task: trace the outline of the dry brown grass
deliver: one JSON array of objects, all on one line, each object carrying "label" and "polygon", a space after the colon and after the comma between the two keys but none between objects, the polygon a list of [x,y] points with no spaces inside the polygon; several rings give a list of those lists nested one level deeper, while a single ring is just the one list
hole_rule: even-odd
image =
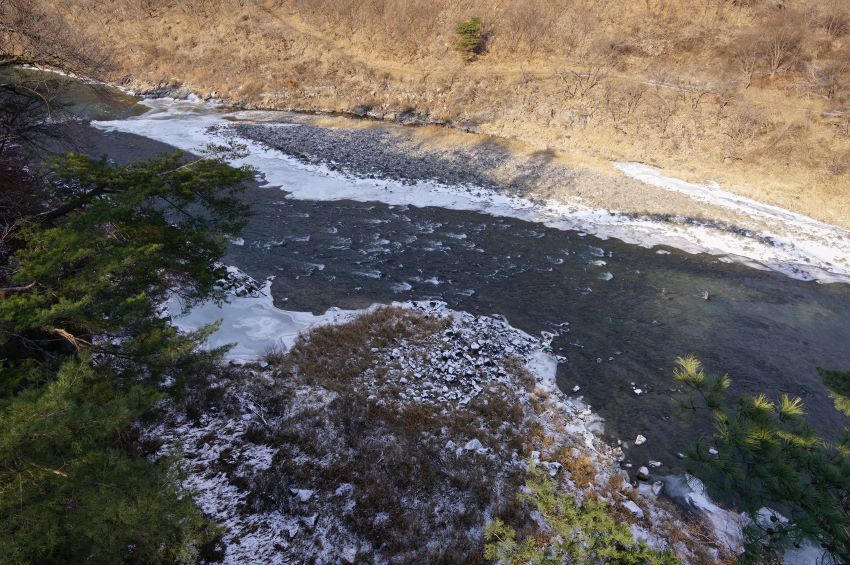
[{"label": "dry brown grass", "polygon": [[249,492],[245,505],[252,511],[281,509],[294,514],[314,511],[293,500],[289,488],[308,488],[331,494],[342,484],[350,485],[354,505],[339,511],[346,526],[372,543],[376,553],[397,562],[483,563],[483,541],[468,533],[484,526],[486,516],[498,516],[521,527],[528,521],[527,508],[514,497],[526,474],[521,467],[507,467],[487,454],[470,451],[458,456],[445,445],[450,437],[460,444],[476,437],[504,460],[523,448],[528,440],[525,418],[519,399],[508,389],[491,385],[467,405],[446,411],[432,404],[394,402],[386,384],[365,385],[362,378],[391,362],[385,355],[371,352],[372,347],[390,347],[400,339],[437,346],[445,322],[398,308],[380,308],[344,324],[316,328],[299,340],[287,356],[274,352],[266,358],[278,385],[254,394],[265,418],[252,422],[245,439],[279,449],[270,468],[259,473],[241,488]]},{"label": "dry brown grass", "polygon": [[[414,0],[221,0],[141,1],[62,0],[56,4],[70,20],[101,37],[135,85],[185,84],[204,94],[227,97],[251,106],[343,111],[359,107],[390,117],[411,108],[430,118],[483,133],[524,140],[536,146],[580,152],[594,158],[648,161],[695,180],[713,178],[742,193],[844,225],[850,225],[850,177],[842,165],[850,154],[850,6],[843,0],[789,0],[780,4],[766,1],[658,0],[623,2],[612,0],[466,0],[462,2]],[[486,52],[469,65],[453,50],[455,23],[472,15],[480,15],[487,31]]]},{"label": "dry brown grass", "polygon": [[596,468],[586,453],[582,453],[576,456],[572,448],[562,447],[556,454],[556,460],[562,464],[564,468],[570,473],[571,479],[579,488],[584,488],[594,483],[596,475]]}]

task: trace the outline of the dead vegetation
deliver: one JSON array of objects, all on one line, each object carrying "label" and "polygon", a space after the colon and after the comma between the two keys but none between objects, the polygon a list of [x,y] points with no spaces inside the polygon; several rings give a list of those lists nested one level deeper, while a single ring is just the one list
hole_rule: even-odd
[{"label": "dead vegetation", "polygon": [[[636,524],[659,547],[671,549],[695,563],[702,551],[689,535],[678,533],[684,517],[667,503],[638,493],[616,462],[622,451],[605,446],[587,427],[590,411],[563,396],[547,378],[531,374],[525,364],[540,353],[541,342],[497,320],[413,304],[413,309],[378,308],[342,324],[313,328],[287,352],[273,351],[253,365],[231,367],[196,379],[182,405],[163,406],[164,418],[144,433],[144,443],[153,454],[178,457],[183,483],[203,511],[223,525],[221,541],[214,548],[220,558],[232,561],[294,562],[483,563],[485,525],[498,518],[525,536],[540,528],[531,506],[521,493],[530,461],[576,500],[601,500],[619,521]],[[646,513],[640,520],[622,506],[631,499]],[[437,396],[426,394],[435,383],[443,391]],[[472,383],[475,391],[454,395]]]},{"label": "dead vegetation", "polygon": [[[247,106],[353,112],[391,119],[412,116],[477,132],[520,139],[540,146],[579,152],[594,158],[654,162],[683,177],[715,179],[736,191],[846,226],[850,213],[849,177],[837,163],[850,153],[850,32],[850,5],[842,0],[807,0],[730,2],[723,0],[652,0],[624,3],[613,0],[512,0],[497,3],[481,0],[460,2],[413,0],[163,0],[127,1],[64,0],[52,3],[68,22],[99,38],[113,53],[121,71],[113,76],[139,88],[185,85],[204,95],[230,98]],[[456,25],[472,16],[480,17],[487,47],[468,64],[456,50]],[[802,135],[785,139],[779,152],[774,140],[790,125],[806,124]]]},{"label": "dead vegetation", "polygon": [[[492,385],[461,409],[445,410],[431,403],[401,403],[392,392],[400,385],[385,376],[396,368],[386,351],[401,342],[433,347],[449,320],[395,308],[380,308],[344,324],[319,327],[301,337],[289,353],[270,352],[264,361],[269,380],[256,380],[249,385],[253,415],[243,439],[276,451],[269,467],[251,475],[241,475],[238,466],[228,464],[232,454],[223,452],[213,473],[223,470],[246,494],[241,513],[278,513],[305,518],[333,507],[334,515],[322,518],[340,520],[347,532],[371,545],[362,550],[393,562],[483,563],[483,528],[489,518],[497,516],[520,527],[528,521],[527,510],[515,495],[525,479],[524,459],[528,454],[527,416],[514,390],[502,385]],[[197,383],[185,404],[188,416],[198,419],[221,410],[236,417],[244,412],[246,371],[236,370]],[[301,488],[317,492],[307,505],[291,493]],[[489,449],[462,449],[463,443],[475,438]],[[344,544],[333,532],[326,532],[329,543]],[[213,440],[205,435],[198,440],[200,446]],[[460,444],[456,449],[446,446],[452,439]],[[517,461],[506,467],[504,461]]]}]

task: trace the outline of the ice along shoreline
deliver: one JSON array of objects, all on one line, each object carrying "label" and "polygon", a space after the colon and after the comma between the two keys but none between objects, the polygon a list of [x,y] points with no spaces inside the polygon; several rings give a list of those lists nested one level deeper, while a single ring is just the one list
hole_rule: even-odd
[{"label": "ice along shoreline", "polygon": [[[188,151],[198,151],[210,144],[230,139],[245,145],[245,155],[231,160],[234,165],[246,164],[255,168],[269,186],[280,187],[292,198],[322,201],[347,199],[362,202],[376,201],[391,205],[431,206],[478,212],[536,222],[558,229],[589,233],[601,238],[612,238],[649,248],[661,245],[677,248],[690,253],[707,253],[757,268],[773,270],[799,280],[815,280],[821,282],[850,282],[850,232],[783,209],[762,204],[721,190],[717,187],[700,185],[666,177],[651,167],[634,163],[616,163],[624,173],[645,183],[753,216],[773,228],[761,230],[734,229],[708,221],[695,221],[685,218],[657,218],[624,214],[588,206],[576,201],[568,203],[507,194],[495,188],[460,182],[453,184],[420,178],[414,182],[396,178],[381,178],[381,174],[365,175],[345,159],[355,159],[364,142],[355,140],[358,146],[345,151],[338,162],[331,146],[322,160],[299,158],[275,148],[276,138],[283,129],[305,127],[286,121],[286,112],[230,111],[214,103],[191,97],[185,100],[150,98],[142,102],[151,109],[144,114],[123,120],[91,122],[97,128],[140,135]],[[264,133],[253,132],[252,139],[238,135],[239,126],[261,123]],[[350,136],[333,137],[329,138],[343,144]]]}]

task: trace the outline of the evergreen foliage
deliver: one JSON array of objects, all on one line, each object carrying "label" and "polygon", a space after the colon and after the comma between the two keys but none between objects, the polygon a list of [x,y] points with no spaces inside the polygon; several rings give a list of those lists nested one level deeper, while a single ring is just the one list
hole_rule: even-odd
[{"label": "evergreen foliage", "polygon": [[722,495],[737,501],[740,510],[757,517],[760,509],[770,508],[788,520],[767,512],[749,526],[743,562],[759,562],[777,560],[784,549],[807,538],[817,543],[844,562],[850,560],[850,440],[846,429],[841,441],[831,442],[818,436],[807,423],[801,399],[784,395],[776,402],[763,394],[741,398],[733,409],[724,409],[721,395],[729,386],[729,377],[708,378],[696,358],[677,359],[676,379],[692,393],[683,405],[690,410],[709,409],[714,419],[713,444],[718,454],[712,454],[704,443],[697,443],[690,451],[690,471],[704,479]]},{"label": "evergreen foliage", "polygon": [[850,372],[845,372],[818,368],[818,371],[823,380],[824,384],[827,388],[837,410],[850,417]]},{"label": "evergreen foliage", "polygon": [[146,162],[120,166],[71,153],[52,162],[53,181],[45,195],[49,209],[24,215],[15,222],[8,276],[0,295],[0,516],[0,559],[15,562],[194,562],[200,549],[217,531],[202,518],[189,496],[180,492],[167,462],[150,463],[138,438],[139,422],[150,416],[153,405],[167,393],[178,394],[189,377],[214,371],[222,350],[206,352],[199,347],[213,328],[183,335],[157,314],[158,305],[172,292],[190,301],[217,297],[215,281],[223,275],[217,261],[224,252],[225,234],[238,232],[244,222],[247,208],[235,197],[250,173],[211,158],[188,160],[177,151]]},{"label": "evergreen foliage", "polygon": [[643,543],[635,541],[628,526],[616,522],[605,504],[599,501],[589,499],[579,504],[568,494],[558,490],[555,483],[532,465],[529,471],[529,478],[526,484],[527,490],[519,496],[531,503],[545,521],[548,528],[517,541],[516,531],[497,518],[486,529],[485,558],[507,565],[516,564],[559,564],[568,563],[593,564],[597,563],[629,565],[633,564],[662,565],[679,563],[673,554],[653,550]]},{"label": "evergreen foliage", "polygon": [[472,17],[467,20],[458,23],[455,30],[458,36],[456,48],[467,60],[473,59],[482,50],[484,34],[480,17]]}]

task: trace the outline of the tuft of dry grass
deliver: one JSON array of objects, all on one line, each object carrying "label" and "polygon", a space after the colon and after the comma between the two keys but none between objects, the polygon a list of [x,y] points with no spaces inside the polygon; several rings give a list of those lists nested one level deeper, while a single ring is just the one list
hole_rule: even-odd
[{"label": "tuft of dry grass", "polygon": [[576,454],[572,448],[563,447],[556,452],[556,460],[570,473],[571,479],[580,489],[589,486],[595,481],[596,473],[596,468],[586,453]]}]

